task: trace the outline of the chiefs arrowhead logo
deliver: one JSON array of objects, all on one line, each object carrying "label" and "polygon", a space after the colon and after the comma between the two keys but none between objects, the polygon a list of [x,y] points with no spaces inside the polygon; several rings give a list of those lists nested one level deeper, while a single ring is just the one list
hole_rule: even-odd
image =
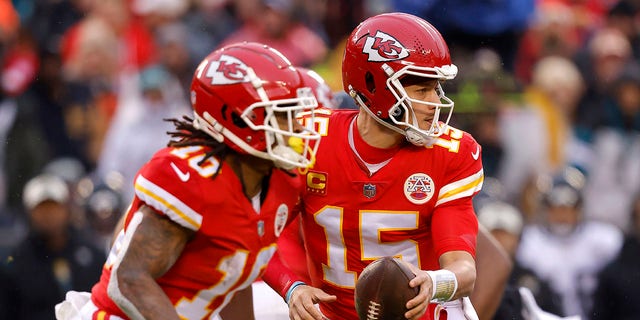
[{"label": "chiefs arrowhead logo", "polygon": [[223,85],[249,81],[246,78],[248,68],[246,64],[234,57],[226,55],[221,55],[218,61],[211,61],[211,62],[206,74],[207,77],[211,78],[211,85]]},{"label": "chiefs arrowhead logo", "polygon": [[380,62],[398,60],[407,57],[409,54],[408,50],[396,39],[389,35],[381,31],[379,31],[373,36],[367,35],[363,49],[363,53],[368,54],[368,61],[373,61]]}]

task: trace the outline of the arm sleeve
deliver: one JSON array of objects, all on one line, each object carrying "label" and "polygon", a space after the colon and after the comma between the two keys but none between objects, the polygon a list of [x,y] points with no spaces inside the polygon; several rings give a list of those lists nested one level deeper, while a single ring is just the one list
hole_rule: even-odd
[{"label": "arm sleeve", "polygon": [[263,281],[269,285],[273,289],[280,294],[280,296],[284,298],[288,290],[294,282],[299,281],[305,282],[303,281],[305,280],[299,277],[290,269],[286,265],[282,260],[278,251],[276,252],[270,261],[265,272],[262,277]]}]

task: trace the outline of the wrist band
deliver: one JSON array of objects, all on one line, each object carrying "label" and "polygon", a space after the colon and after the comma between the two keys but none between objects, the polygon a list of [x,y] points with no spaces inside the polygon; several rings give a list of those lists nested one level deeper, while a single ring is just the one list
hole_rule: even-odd
[{"label": "wrist band", "polygon": [[289,288],[285,296],[285,302],[288,304],[294,289],[298,286],[302,285],[306,285],[307,284],[301,281],[295,281]]},{"label": "wrist band", "polygon": [[456,277],[454,273],[449,270],[442,269],[435,271],[426,271],[430,277],[432,281],[432,293],[431,302],[445,302],[451,300],[455,294],[457,290],[458,285]]}]

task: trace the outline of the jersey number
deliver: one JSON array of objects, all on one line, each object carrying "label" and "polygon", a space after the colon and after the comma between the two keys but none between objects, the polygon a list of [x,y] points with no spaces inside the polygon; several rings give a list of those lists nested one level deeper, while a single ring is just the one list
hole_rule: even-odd
[{"label": "jersey number", "polygon": [[[389,231],[404,231],[418,228],[418,211],[383,211],[361,210],[359,214],[359,237],[361,260],[373,260],[385,256],[392,256],[401,257],[406,261],[418,266],[419,257],[417,241],[407,240],[393,242],[384,242],[380,239],[382,234]],[[324,228],[327,241],[327,264],[323,266],[323,273],[325,280],[339,287],[354,288],[357,277],[357,272],[349,270],[347,264],[347,249],[342,228],[343,224],[343,208],[328,206],[315,213],[315,221]]]},{"label": "jersey number", "polygon": [[210,157],[201,165],[197,164],[206,156],[202,151],[204,147],[198,146],[188,146],[190,147],[174,148],[170,153],[182,159],[188,159],[188,163],[190,167],[196,171],[200,175],[206,178],[210,177],[217,172],[220,166],[220,162],[214,157]]},{"label": "jersey number", "polygon": [[261,270],[264,269],[276,250],[275,244],[268,247],[263,248],[258,255],[249,275],[242,284],[231,290],[229,289],[236,284],[244,273],[248,256],[248,252],[238,250],[232,255],[221,260],[216,269],[224,275],[220,281],[214,285],[206,289],[201,290],[191,299],[183,298],[176,303],[175,309],[180,316],[185,319],[203,319],[206,315],[212,311],[209,307],[212,302],[217,298],[223,295],[225,296],[223,303],[218,307],[216,312],[211,315],[210,319],[214,318],[231,299],[236,291],[243,289],[247,287],[258,278]]}]

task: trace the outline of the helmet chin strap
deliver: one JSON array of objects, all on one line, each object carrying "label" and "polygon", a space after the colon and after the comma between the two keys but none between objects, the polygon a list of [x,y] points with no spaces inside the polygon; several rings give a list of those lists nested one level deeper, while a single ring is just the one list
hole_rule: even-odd
[{"label": "helmet chin strap", "polygon": [[431,137],[426,136],[412,128],[407,128],[404,134],[407,140],[408,141],[413,144],[417,146],[432,146],[435,141],[435,139]]},{"label": "helmet chin strap", "polygon": [[373,113],[366,105],[362,99],[357,93],[357,92],[350,87],[350,94],[355,100],[357,104],[369,114],[372,118],[380,124],[389,129],[395,132],[404,135],[407,141],[408,141],[414,145],[419,146],[428,146],[432,145],[435,141],[433,138],[426,136],[412,128],[408,128],[404,130],[400,128],[390,124],[384,121]]}]

